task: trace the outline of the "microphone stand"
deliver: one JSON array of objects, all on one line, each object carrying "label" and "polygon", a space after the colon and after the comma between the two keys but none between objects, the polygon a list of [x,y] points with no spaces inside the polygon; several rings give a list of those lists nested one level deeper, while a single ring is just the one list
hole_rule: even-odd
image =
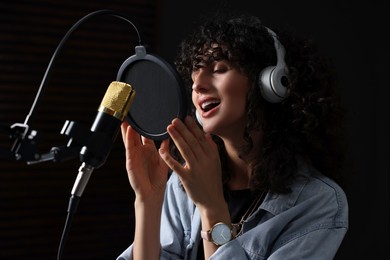
[{"label": "microphone stand", "polygon": [[[61,132],[63,134],[70,136],[71,138],[65,150],[57,147],[53,148],[50,153],[42,157],[40,161],[53,160],[60,160],[65,153],[65,159],[74,158],[75,154],[75,148],[78,152],[83,139],[88,141],[87,142],[92,145],[96,138],[101,138],[101,135],[92,133],[85,128],[72,121],[66,121]],[[50,69],[66,41],[70,36],[81,24],[95,16],[102,15],[110,15],[128,22],[136,31],[140,45],[142,45],[140,34],[136,26],[123,14],[119,14],[110,10],[98,10],[87,15],[82,18],[73,25],[61,40],[50,61],[31,109],[25,120],[25,126],[32,120],[34,110],[44,92],[46,82],[50,75]],[[75,213],[78,207],[81,196],[86,186],[94,168],[84,163],[80,166],[78,175],[72,190],[67,211],[68,212],[65,224],[61,238],[57,256],[57,260],[62,258],[65,242],[67,239],[72,221]],[[73,144],[75,138],[76,145]]]}]

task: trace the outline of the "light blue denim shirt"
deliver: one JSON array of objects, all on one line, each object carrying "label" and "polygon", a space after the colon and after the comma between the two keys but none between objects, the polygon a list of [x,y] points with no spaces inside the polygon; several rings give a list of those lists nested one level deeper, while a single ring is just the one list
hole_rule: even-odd
[{"label": "light blue denim shirt", "polygon": [[[254,214],[247,219],[244,224],[244,233],[221,247],[211,256],[209,260],[224,259],[232,259],[236,260],[247,259],[259,260],[266,259],[272,260],[307,259],[320,260],[333,259],[348,229],[348,207],[346,195],[343,191],[335,182],[320,174],[312,168],[305,167],[300,170],[299,176],[292,186],[292,193],[281,195],[268,193],[263,202]],[[200,237],[201,222],[199,212],[181,186],[178,176],[173,173],[168,181],[162,215],[161,232],[161,254],[160,259],[178,259],[195,260],[198,249],[202,245]],[[119,256],[116,260],[132,260],[132,245]]]}]

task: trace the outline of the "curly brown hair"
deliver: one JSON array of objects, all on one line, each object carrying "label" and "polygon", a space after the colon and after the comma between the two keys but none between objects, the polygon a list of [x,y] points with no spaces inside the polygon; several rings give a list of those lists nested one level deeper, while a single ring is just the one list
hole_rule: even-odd
[{"label": "curly brown hair", "polygon": [[[333,179],[343,186],[342,171],[344,153],[343,134],[344,113],[337,93],[335,71],[330,60],[323,57],[314,43],[288,31],[276,31],[279,40],[286,49],[285,59],[289,72],[289,96],[280,103],[270,103],[262,98],[258,82],[261,69],[271,65],[276,65],[276,53],[273,39],[267,29],[257,17],[246,14],[235,16],[217,14],[197,28],[186,38],[181,43],[175,64],[179,73],[182,77],[190,96],[192,83],[191,74],[194,67],[199,61],[199,57],[208,57],[207,63],[213,60],[227,59],[247,74],[252,84],[247,96],[247,104],[246,108],[248,117],[244,137],[247,143],[240,153],[242,158],[248,160],[252,168],[251,189],[256,190],[268,190],[278,193],[289,193],[289,185],[297,172],[299,161],[305,160],[325,175]],[[263,134],[262,147],[258,155],[253,159],[248,159],[247,154],[255,146],[260,145],[252,142],[250,134],[253,130],[261,130]],[[222,140],[215,136],[214,138],[220,149],[221,160],[225,160],[225,154]],[[212,43],[217,43],[220,49],[213,49]],[[225,180],[229,177],[225,168],[224,172]],[[192,108],[192,114],[196,111]]]}]

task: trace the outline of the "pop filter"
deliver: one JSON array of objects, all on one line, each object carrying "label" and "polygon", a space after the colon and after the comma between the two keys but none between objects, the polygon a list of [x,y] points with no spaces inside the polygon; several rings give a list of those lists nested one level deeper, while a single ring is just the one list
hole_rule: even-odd
[{"label": "pop filter", "polygon": [[167,127],[175,117],[183,120],[188,111],[188,102],[183,83],[176,70],[170,64],[160,57],[146,53],[144,46],[135,46],[135,55],[128,58],[121,66],[117,75],[117,81],[124,82],[130,84],[135,91],[135,96],[131,107],[126,117],[127,122],[140,134],[150,139],[158,141],[168,138]]}]

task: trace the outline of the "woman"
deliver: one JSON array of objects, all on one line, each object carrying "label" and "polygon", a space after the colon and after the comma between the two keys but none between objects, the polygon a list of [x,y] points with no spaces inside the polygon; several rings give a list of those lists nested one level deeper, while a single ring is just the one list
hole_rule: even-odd
[{"label": "woman", "polygon": [[125,122],[122,126],[122,135],[126,150],[126,166],[131,186],[136,194],[135,205],[136,225],[134,243],[117,259],[333,259],[348,229],[348,207],[346,197],[341,187],[341,160],[342,156],[339,130],[342,117],[335,93],[335,86],[330,67],[311,44],[282,32],[275,33],[263,25],[258,18],[247,15],[236,17],[224,17],[218,15],[202,25],[183,41],[176,62],[177,68],[187,86],[191,89],[193,106],[192,115],[197,115],[199,125],[192,116],[187,116],[184,121],[175,118],[167,128],[172,144],[178,153],[169,150],[169,140],[163,141],[158,149],[152,141],[140,136]]}]

